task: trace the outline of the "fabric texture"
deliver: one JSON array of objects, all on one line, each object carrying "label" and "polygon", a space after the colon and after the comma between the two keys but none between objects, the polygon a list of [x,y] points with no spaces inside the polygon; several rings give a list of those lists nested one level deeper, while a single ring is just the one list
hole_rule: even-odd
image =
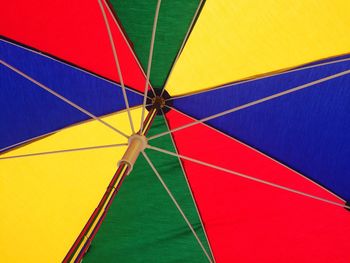
[{"label": "fabric texture", "polygon": [[[348,160],[350,155],[350,120],[347,116],[350,111],[350,74],[338,77],[280,97],[230,113],[206,122],[210,125],[229,135],[234,137],[276,159],[322,185],[344,199],[350,201],[350,173]],[[175,107],[197,119],[201,119],[287,90],[343,72],[350,69],[350,60],[326,65],[313,67],[247,82],[237,83],[213,90],[174,100]],[[342,57],[340,61],[349,59]]]},{"label": "fabric texture", "polygon": [[[150,80],[154,88],[162,89],[175,59],[184,39],[197,8],[201,1],[199,0],[174,0],[170,1],[162,1],[160,8],[156,30],[155,42],[151,69]],[[139,59],[142,66],[146,72],[147,69],[151,38],[155,12],[156,10],[157,0],[150,0],[146,1],[132,0],[125,1],[115,0],[111,0],[110,2],[114,9]]]},{"label": "fabric texture", "polygon": [[[0,116],[1,123],[6,124],[7,129],[0,129],[0,149],[42,135],[53,132],[75,123],[90,119],[90,117],[26,79],[14,71],[1,64],[0,69],[0,82],[1,90],[0,103],[3,107]],[[30,50],[5,41],[0,40],[0,59],[4,61],[39,82],[96,116],[100,116],[119,111],[125,109],[125,104],[120,86],[84,71]],[[142,96],[132,90],[126,90],[130,106],[142,104]]]},{"label": "fabric texture", "polygon": [[[231,174],[188,161],[183,159],[184,168],[204,223],[216,262],[326,262],[348,262],[349,258],[347,248],[350,244],[349,236],[350,232],[350,213],[345,209],[331,205],[306,197]],[[296,172],[234,139],[203,124],[200,124],[173,134],[176,146],[180,154],[234,171],[331,200],[343,204],[343,201]],[[171,110],[166,116],[172,129],[193,121],[193,119]]]},{"label": "fabric texture", "polygon": [[[140,262],[203,262],[207,260],[195,238],[151,168],[144,158],[140,156],[131,173],[125,180],[88,252],[84,258],[84,262]],[[184,175],[179,162],[177,158],[169,158],[160,153],[148,150],[147,154],[174,195],[208,251],[208,245]],[[163,116],[157,116],[149,133],[151,135],[168,130]],[[158,146],[174,152],[174,147],[169,135],[154,142]]]}]

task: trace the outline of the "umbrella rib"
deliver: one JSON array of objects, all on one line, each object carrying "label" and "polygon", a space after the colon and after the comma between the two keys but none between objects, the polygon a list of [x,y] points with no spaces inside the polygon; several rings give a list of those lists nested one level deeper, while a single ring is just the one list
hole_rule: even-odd
[{"label": "umbrella rib", "polygon": [[350,61],[350,58],[346,58],[342,59],[326,62],[320,64],[312,65],[284,71],[273,74],[269,74],[262,76],[245,80],[234,82],[236,83],[225,84],[225,85],[212,88],[203,90],[198,92],[191,93],[173,97],[166,99],[165,101],[180,99],[191,96],[222,89],[231,87],[255,81],[277,76],[284,75],[291,73],[319,67]]},{"label": "umbrella rib", "polygon": [[23,77],[55,96],[71,106],[77,109],[81,112],[94,119],[107,127],[108,127],[114,131],[127,138],[129,137],[128,135],[104,121],[98,117],[86,110],[81,107],[70,100],[69,100],[63,96],[41,83],[37,81],[18,69],[14,67],[2,60],[0,60],[0,63],[12,70]]},{"label": "umbrella rib", "polygon": [[[2,41],[18,47],[25,50],[35,54],[37,54],[48,59],[56,62],[83,73],[96,78],[105,82],[112,84],[113,86],[117,86],[118,88],[122,87],[119,84],[112,80],[92,72],[86,69],[78,67],[78,66],[51,56],[50,55],[45,53],[46,52],[41,52],[31,47],[28,47],[22,44],[15,42],[13,42],[13,40],[4,38],[6,39],[0,39],[0,41]],[[143,91],[142,93],[137,90],[125,86],[126,90],[127,90],[134,93],[139,95],[143,95]]]},{"label": "umbrella rib", "polygon": [[34,141],[35,140],[43,137],[48,136],[61,130],[62,129],[60,129],[56,131],[52,131],[38,136],[21,141],[11,145],[5,147],[1,149],[0,150],[0,154],[5,151],[17,146]]},{"label": "umbrella rib", "polygon": [[211,258],[207,252],[203,244],[199,238],[192,225],[189,221],[185,214],[178,203],[174,196],[170,190],[153,164],[147,154],[143,151],[142,152],[142,153],[145,158],[152,169],[161,183],[164,188],[175,205],[183,218],[187,224],[197,241],[204,253],[208,260],[208,261],[212,263],[212,259]]},{"label": "umbrella rib", "polygon": [[135,133],[135,131],[132,119],[128,100],[125,87],[123,78],[119,62],[118,56],[116,51],[116,47],[108,21],[106,13],[102,4],[101,0],[98,0],[99,5],[103,16],[106,28],[108,32],[108,35],[112,50],[114,59],[116,66],[122,89],[125,105],[127,109],[127,112],[132,133]]},{"label": "umbrella rib", "polygon": [[[162,97],[163,94],[166,86],[169,80],[169,78],[174,68],[176,63],[178,60],[187,40],[189,35],[192,30],[194,24],[197,18],[199,12],[201,8],[204,1],[205,0],[201,0],[199,4],[191,21],[188,31],[187,31],[183,41],[175,59],[172,67],[169,73],[161,93],[160,97]],[[168,100],[167,98],[166,102]]]},{"label": "umbrella rib", "polygon": [[[125,35],[116,18],[116,16],[112,10],[111,9],[108,3],[104,0],[107,10],[111,16],[113,20],[113,21],[122,34],[122,36],[131,52],[131,53],[140,69],[144,77],[146,77],[146,75],[140,63],[140,62],[135,54],[135,53],[129,42],[129,41]],[[153,95],[156,95],[153,88],[151,84],[149,82],[150,87],[152,91]],[[138,94],[143,95],[143,92],[140,92],[140,93],[137,91]],[[147,98],[151,99],[148,95]],[[131,90],[134,91],[135,93],[135,90]],[[128,88],[127,86],[126,88]]]},{"label": "umbrella rib", "polygon": [[301,85],[291,89],[286,90],[282,92],[274,94],[252,102],[244,104],[240,106],[212,115],[195,121],[173,129],[165,132],[160,133],[156,135],[149,137],[148,140],[150,140],[161,137],[167,134],[175,132],[207,121],[223,116],[227,114],[235,112],[255,105],[274,99],[300,90],[305,89],[314,85],[342,76],[346,75],[350,73],[350,70],[346,70],[339,73],[328,76],[306,84]]},{"label": "umbrella rib", "polygon": [[147,69],[145,86],[144,91],[143,105],[141,117],[140,131],[144,130],[143,129],[144,116],[146,107],[147,95],[148,88],[149,84],[150,75],[152,62],[155,37],[157,25],[159,12],[161,3],[161,0],[158,0],[157,3],[154,19],[152,33],[151,41],[150,46],[150,50],[149,54],[148,63]]},{"label": "umbrella rib", "polygon": [[[194,196],[187,177],[186,174],[185,170],[182,163],[180,159],[178,157],[178,161],[182,171],[185,180],[187,184],[188,189],[191,195],[192,200],[196,209],[197,214],[199,218],[202,228],[206,238],[206,240],[209,246],[209,249],[211,253],[214,263],[215,261],[214,254],[212,250],[211,245],[204,226],[202,218],[196,203]],[[173,136],[170,136],[170,137],[176,153],[178,154],[177,146],[176,145]],[[168,130],[170,129],[169,126],[168,121],[165,116],[165,114],[162,108],[161,109],[162,113],[164,117],[165,123]]]},{"label": "umbrella rib", "polygon": [[[81,124],[85,123],[86,121],[85,122],[77,123],[74,124],[66,127],[60,128],[56,130],[51,131],[44,134],[39,135],[22,141],[18,142],[0,149],[0,155],[5,153],[4,152],[4,151],[11,150],[11,151],[15,149],[10,149],[19,146],[21,146],[21,148],[24,144],[31,143],[37,140],[38,139],[43,138],[50,135],[54,134],[63,130],[65,130]],[[140,105],[133,107],[133,109],[136,109],[142,106],[143,105]],[[119,112],[117,113],[122,113],[125,111],[123,110]],[[105,115],[106,117],[110,115]],[[145,106],[150,106],[148,105],[147,105]],[[112,114],[114,114],[113,112]],[[88,121],[90,120],[86,120]]]},{"label": "umbrella rib", "polygon": [[[316,185],[316,186],[321,188],[331,194],[337,198],[343,200],[341,201],[345,201],[344,199],[328,189],[314,181],[302,174],[296,171],[290,167],[282,163],[281,163],[270,156],[267,155],[261,152],[257,149],[249,145],[248,145],[241,141],[209,125],[205,123],[202,123],[204,126],[228,138],[233,141],[238,143],[246,147],[273,161],[286,168],[294,173],[296,173],[303,178],[311,182]],[[179,113],[193,120],[195,120],[194,118],[179,110],[173,107],[166,105],[164,106]]]},{"label": "umbrella rib", "polygon": [[317,200],[340,207],[350,209],[350,206],[349,206],[336,202],[320,197],[310,194],[291,188],[287,187],[274,183],[248,175],[227,169],[216,165],[201,161],[196,159],[172,152],[156,147],[149,145],[148,144],[147,148],[156,151],[172,156],[180,158],[188,161],[208,167],[221,171],[235,175],[249,180],[257,182],[277,188],[283,190],[297,194]]},{"label": "umbrella rib", "polygon": [[11,159],[27,157],[38,156],[53,154],[62,153],[72,152],[88,150],[98,149],[116,147],[125,146],[129,145],[127,143],[124,143],[120,144],[113,144],[96,146],[86,147],[77,148],[58,150],[51,151],[32,153],[24,154],[11,156],[1,157],[1,154],[0,156],[0,160]]}]

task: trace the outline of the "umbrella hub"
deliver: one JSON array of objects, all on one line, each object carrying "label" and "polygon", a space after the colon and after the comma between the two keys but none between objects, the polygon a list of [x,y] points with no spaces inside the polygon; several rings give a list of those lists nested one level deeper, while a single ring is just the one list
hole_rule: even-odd
[{"label": "umbrella hub", "polygon": [[128,167],[128,173],[130,173],[133,167],[133,166],[137,159],[140,153],[147,147],[148,143],[147,138],[143,135],[137,134],[133,134],[133,135],[129,137],[128,146],[128,147],[122,158],[119,162],[119,166],[122,164],[126,164]]},{"label": "umbrella hub", "polygon": [[162,109],[166,104],[165,99],[163,97],[157,96],[155,97],[153,97],[152,100],[152,105],[157,108],[160,109]]},{"label": "umbrella hub", "polygon": [[148,95],[147,103],[148,107],[147,105],[146,107],[149,112],[152,108],[157,108],[157,115],[161,115],[168,112],[169,111],[172,104],[171,96],[169,94],[166,90],[163,91],[159,89],[155,89],[155,93],[154,95],[153,91],[149,91],[147,95]]}]

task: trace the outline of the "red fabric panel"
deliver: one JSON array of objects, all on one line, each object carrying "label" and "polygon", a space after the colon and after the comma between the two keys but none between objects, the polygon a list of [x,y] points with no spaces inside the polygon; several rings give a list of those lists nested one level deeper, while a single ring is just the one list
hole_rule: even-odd
[{"label": "red fabric panel", "polygon": [[[50,54],[110,79],[120,82],[117,72],[107,31],[101,11],[97,0],[52,0],[48,1],[40,0],[31,1],[25,0],[2,1],[0,12],[0,34],[23,44]],[[114,21],[107,9],[105,8],[109,21],[115,42],[117,43],[117,51],[125,84],[140,91],[144,91],[145,81],[145,77],[131,50],[123,34]]]},{"label": "red fabric panel", "polygon": [[[350,263],[350,212],[340,207],[335,206],[239,177],[187,161],[183,161],[184,168],[200,212],[217,262],[300,262],[343,262]],[[341,203],[343,202],[312,182],[280,164],[231,138],[206,126],[201,124],[174,133],[173,136],[179,153],[190,157],[296,189]],[[166,116],[171,129],[192,121],[188,117],[171,110]]]}]

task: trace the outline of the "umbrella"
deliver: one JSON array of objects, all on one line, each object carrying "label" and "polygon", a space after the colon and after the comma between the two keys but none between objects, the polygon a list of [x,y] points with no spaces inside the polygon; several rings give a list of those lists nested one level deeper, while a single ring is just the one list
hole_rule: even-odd
[{"label": "umbrella", "polygon": [[349,262],[350,230],[350,176],[349,172],[350,140],[350,33],[350,3],[344,0],[304,1],[179,0],[169,1],[114,0],[62,1],[16,1],[3,2],[0,17],[0,100],[2,108],[0,116],[0,192],[1,196],[0,239],[1,262],[164,262]]}]

